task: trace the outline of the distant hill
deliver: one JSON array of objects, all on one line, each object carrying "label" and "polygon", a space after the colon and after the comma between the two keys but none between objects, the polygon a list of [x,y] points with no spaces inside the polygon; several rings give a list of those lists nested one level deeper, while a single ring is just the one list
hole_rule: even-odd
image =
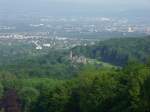
[{"label": "distant hill", "polygon": [[132,38],[121,38],[111,39],[99,42],[98,44],[91,46],[79,46],[72,49],[73,52],[77,54],[84,55],[93,59],[97,59],[101,61],[108,62],[115,65],[119,66],[123,66],[124,65],[130,60],[137,60],[143,62],[150,58],[150,36],[146,37]]}]

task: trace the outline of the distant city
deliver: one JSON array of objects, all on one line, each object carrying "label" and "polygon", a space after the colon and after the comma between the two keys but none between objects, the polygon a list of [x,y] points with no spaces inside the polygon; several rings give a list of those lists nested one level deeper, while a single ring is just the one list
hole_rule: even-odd
[{"label": "distant city", "polygon": [[[100,40],[104,40],[109,38],[118,37],[134,37],[141,36],[145,35],[145,36],[150,34],[150,24],[145,20],[148,18],[142,18],[130,19],[123,17],[115,17],[117,18],[111,17],[48,17],[30,18],[25,16],[24,18],[22,17],[14,21],[7,20],[7,19],[2,23],[0,25],[0,40],[3,42],[7,42],[9,46],[10,45],[12,44],[10,40],[20,41],[27,42],[35,46],[35,49],[40,50],[46,47],[47,48],[66,49],[81,45],[91,45]],[[6,41],[9,40],[8,42]]]}]

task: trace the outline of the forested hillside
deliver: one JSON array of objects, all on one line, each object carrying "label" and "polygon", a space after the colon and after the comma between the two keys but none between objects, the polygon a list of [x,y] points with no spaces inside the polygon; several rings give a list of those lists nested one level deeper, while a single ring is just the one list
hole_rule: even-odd
[{"label": "forested hillside", "polygon": [[[0,112],[15,112],[9,110],[13,109],[16,112],[150,112],[150,52],[150,37],[142,37],[140,38],[120,38],[101,41],[98,44],[90,46],[79,46],[72,49],[66,50],[56,50],[52,49],[44,51],[36,51],[30,48],[31,46],[26,46],[26,50],[23,46],[15,50],[15,47],[7,47],[5,52],[4,48],[0,49],[2,52],[0,58]],[[80,58],[87,61],[87,63],[77,63],[76,61]],[[109,63],[116,65],[115,67],[107,63]],[[103,62],[108,62],[103,64],[106,66],[102,66]]]},{"label": "forested hillside", "polygon": [[58,50],[50,49],[38,50],[34,49],[34,47],[28,44],[22,43],[14,43],[14,45],[8,46],[3,43],[1,43],[0,48],[1,53],[0,60],[0,72],[5,73],[5,72],[9,72],[14,75],[18,77],[41,77],[58,78],[60,79],[65,78],[69,78],[73,77],[80,72],[80,71],[85,64],[79,63],[73,63],[70,59],[70,51],[72,51],[73,58],[75,58],[75,62],[79,58],[81,57],[81,62],[83,57],[90,63],[86,63],[89,64],[93,63],[95,66],[100,67],[104,61],[108,66],[107,62],[116,66],[124,66],[126,65],[128,61],[133,60],[140,61],[141,63],[145,62],[149,59],[150,55],[150,37],[141,37],[137,38],[121,38],[111,39],[103,41],[98,42],[98,44],[89,46],[79,46],[74,48],[70,50]]},{"label": "forested hillside", "polygon": [[138,38],[121,38],[113,39],[102,41],[95,45],[91,46],[80,46],[72,49],[75,54],[85,55],[85,56],[102,61],[114,64],[114,65],[123,66],[130,60],[137,60],[142,62],[146,62],[147,59],[149,59],[150,53],[150,37],[140,37]]},{"label": "forested hillside", "polygon": [[[77,64],[73,65],[69,60],[69,55],[68,51],[49,50],[46,55],[39,52],[36,53],[36,56],[31,55],[33,54],[28,54],[27,56],[23,54],[14,56],[12,54],[12,58],[3,58],[4,60],[0,62],[3,63],[0,67],[0,73],[8,73],[8,72],[18,77],[39,77],[44,77],[55,78],[59,79],[70,78],[77,74],[78,73],[80,68],[78,67],[81,66]],[[4,59],[8,59],[9,61],[6,60]],[[5,61],[6,63],[4,63]]]}]

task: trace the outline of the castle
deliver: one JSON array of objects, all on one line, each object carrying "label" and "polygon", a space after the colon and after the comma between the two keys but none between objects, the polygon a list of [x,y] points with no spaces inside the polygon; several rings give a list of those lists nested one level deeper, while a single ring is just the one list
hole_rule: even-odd
[{"label": "castle", "polygon": [[73,63],[86,64],[87,62],[87,60],[85,56],[81,56],[73,54],[72,50],[71,52],[70,50],[70,54],[69,58],[72,62]]}]

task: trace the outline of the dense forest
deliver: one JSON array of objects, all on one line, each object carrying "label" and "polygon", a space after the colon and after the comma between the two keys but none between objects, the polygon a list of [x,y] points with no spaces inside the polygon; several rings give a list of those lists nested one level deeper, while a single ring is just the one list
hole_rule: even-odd
[{"label": "dense forest", "polygon": [[102,41],[101,40],[98,44],[91,46],[79,46],[72,49],[75,53],[84,55],[91,58],[98,59],[98,60],[106,62],[111,63],[118,66],[122,66],[126,65],[129,60],[137,60],[141,62],[146,62],[147,59],[149,59],[150,53],[150,37],[141,37],[137,38],[119,38]]},{"label": "dense forest", "polygon": [[[1,100],[4,101],[9,99],[9,103],[14,105],[14,99],[7,97],[7,91],[11,93],[15,92],[18,97],[19,101],[17,99],[15,104],[19,103],[18,109],[21,109],[21,112],[150,112],[149,102],[150,103],[150,63],[142,64],[134,62],[130,62],[127,66],[122,69],[115,69],[101,68],[99,69],[91,66],[85,67],[83,71],[76,77],[70,80],[51,79],[47,78],[29,78],[23,79],[15,77],[10,74],[2,74],[1,72],[0,79],[0,88]],[[3,103],[8,107],[7,103]]]},{"label": "dense forest", "polygon": [[71,62],[68,59],[68,51],[60,51],[50,50],[47,54],[43,55],[33,56],[28,56],[24,58],[24,57],[20,56],[20,59],[15,57],[17,59],[12,60],[11,58],[10,60],[7,64],[3,65],[0,66],[0,70],[4,72],[12,72],[10,73],[18,77],[41,77],[58,78],[62,78],[60,79],[66,78],[70,78],[77,73],[75,72],[78,71],[80,65],[73,66]]},{"label": "dense forest", "polygon": [[[97,44],[92,46],[79,46],[74,48],[70,50],[48,50],[46,54],[41,53],[32,51],[28,51],[26,58],[24,53],[22,54],[19,49],[19,56],[16,51],[14,54],[5,55],[9,50],[0,49],[5,54],[1,55],[0,66],[0,112],[150,112],[150,37],[141,37],[137,38],[120,38],[101,41]],[[111,67],[101,66],[101,64],[97,63],[92,64],[90,63],[85,64],[73,63],[69,60],[69,54],[71,50],[74,55],[84,56],[90,59],[94,59],[100,62],[106,62],[115,65]],[[22,52],[26,50],[22,47]],[[5,59],[9,58],[9,61],[5,61]],[[10,59],[9,55],[10,56],[15,57]]]}]

